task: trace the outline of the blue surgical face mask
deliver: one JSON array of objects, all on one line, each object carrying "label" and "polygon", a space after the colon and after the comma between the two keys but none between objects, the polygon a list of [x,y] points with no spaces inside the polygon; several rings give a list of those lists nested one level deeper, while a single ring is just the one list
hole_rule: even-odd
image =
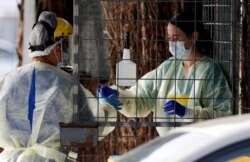
[{"label": "blue surgical face mask", "polygon": [[169,50],[174,57],[178,59],[187,59],[191,52],[192,48],[188,49],[185,49],[184,41],[180,41],[172,42],[174,41],[169,41]]}]

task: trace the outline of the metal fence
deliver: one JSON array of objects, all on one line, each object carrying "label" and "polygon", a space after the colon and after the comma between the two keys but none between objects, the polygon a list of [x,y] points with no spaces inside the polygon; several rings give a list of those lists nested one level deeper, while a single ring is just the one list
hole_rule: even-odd
[{"label": "metal fence", "polygon": [[[229,99],[233,109],[233,114],[241,113],[240,101],[240,84],[241,80],[240,67],[241,60],[240,55],[240,43],[242,26],[241,17],[241,1],[229,0],[185,0],[181,1],[177,0],[93,0],[74,0],[74,27],[75,31],[74,42],[74,51],[72,61],[74,65],[74,76],[78,80],[98,98],[97,89],[99,85],[111,85],[116,83],[116,65],[122,58],[126,32],[124,30],[124,25],[129,24],[130,28],[130,44],[131,60],[137,65],[137,75],[135,79],[137,80],[150,71],[154,69],[164,61],[171,56],[168,49],[167,29],[166,27],[169,19],[176,11],[191,10],[196,14],[196,17],[204,22],[206,28],[210,30],[213,38],[213,60],[219,63],[224,71],[226,77],[232,91],[233,97]],[[116,126],[116,129],[108,136],[101,141],[97,147],[82,150],[81,161],[105,161],[110,155],[121,154],[159,135],[154,127],[170,127],[174,128],[189,123],[196,122],[196,120],[189,120],[180,122],[176,119],[167,122],[160,117],[155,116],[155,111],[144,118],[139,118],[137,113],[131,117],[126,117],[120,113],[116,122],[100,122],[99,125],[104,126]],[[79,102],[77,99],[77,87],[76,85],[75,106],[76,108]],[[155,100],[167,100],[164,98],[152,98]],[[144,99],[135,95],[135,100]],[[138,111],[137,103],[133,108]],[[215,98],[211,98],[211,102],[214,102]],[[137,89],[135,94],[140,94]],[[173,78],[177,81],[179,78]]]}]

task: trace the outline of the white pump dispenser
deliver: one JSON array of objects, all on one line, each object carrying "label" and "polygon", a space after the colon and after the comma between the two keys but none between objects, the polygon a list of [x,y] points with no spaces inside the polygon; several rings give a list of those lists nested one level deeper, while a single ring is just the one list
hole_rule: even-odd
[{"label": "white pump dispenser", "polygon": [[116,84],[119,86],[132,86],[136,84],[136,64],[130,60],[129,40],[129,33],[126,34],[125,45],[123,51],[123,60],[116,64]]}]

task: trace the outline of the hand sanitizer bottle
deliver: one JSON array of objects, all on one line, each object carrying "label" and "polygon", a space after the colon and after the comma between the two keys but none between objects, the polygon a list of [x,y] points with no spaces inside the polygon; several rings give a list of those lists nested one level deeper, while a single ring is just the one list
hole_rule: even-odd
[{"label": "hand sanitizer bottle", "polygon": [[130,56],[129,41],[129,34],[127,31],[125,39],[125,43],[123,51],[123,60],[116,64],[116,84],[119,86],[132,86],[136,84],[136,64],[130,60]]}]

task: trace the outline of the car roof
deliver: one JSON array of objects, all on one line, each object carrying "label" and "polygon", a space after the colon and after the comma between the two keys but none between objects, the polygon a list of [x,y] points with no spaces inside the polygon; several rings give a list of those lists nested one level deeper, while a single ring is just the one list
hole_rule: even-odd
[{"label": "car roof", "polygon": [[187,158],[191,161],[199,159],[199,157],[203,157],[205,155],[213,152],[219,149],[237,142],[242,141],[248,139],[250,139],[250,114],[245,114],[243,115],[235,115],[208,120],[204,121],[177,128],[177,129],[170,132],[169,133],[195,133],[206,135],[212,138],[210,138],[200,144],[200,147],[197,147],[197,149],[189,150],[182,157],[178,157],[179,160],[176,159],[176,161],[186,161]]},{"label": "car roof", "polygon": [[[128,153],[129,156],[137,156],[136,154],[140,154],[147,153],[152,155],[145,154],[146,159],[142,161],[149,161],[153,159],[159,162],[168,160],[169,161],[183,162],[181,161],[195,161],[206,155],[215,151],[219,149],[232,144],[246,139],[250,140],[250,114],[245,114],[243,115],[235,115],[214,119],[204,121],[177,128],[168,132],[165,136],[159,137],[139,147]],[[171,159],[163,159],[164,156],[167,156],[168,152],[172,151],[177,152],[179,148],[181,152],[181,156],[171,156]],[[152,153],[148,153],[148,151],[143,151],[143,149],[151,148],[152,147]],[[164,140],[170,137],[175,137],[172,141],[170,140],[165,143]],[[126,158],[121,157],[121,162],[125,162]],[[166,144],[171,142],[174,144]],[[171,149],[167,146],[171,145]],[[183,146],[177,146],[181,144]],[[197,139],[194,137],[198,137]],[[137,155],[142,156],[144,155]],[[179,141],[180,142],[174,142]]]}]

